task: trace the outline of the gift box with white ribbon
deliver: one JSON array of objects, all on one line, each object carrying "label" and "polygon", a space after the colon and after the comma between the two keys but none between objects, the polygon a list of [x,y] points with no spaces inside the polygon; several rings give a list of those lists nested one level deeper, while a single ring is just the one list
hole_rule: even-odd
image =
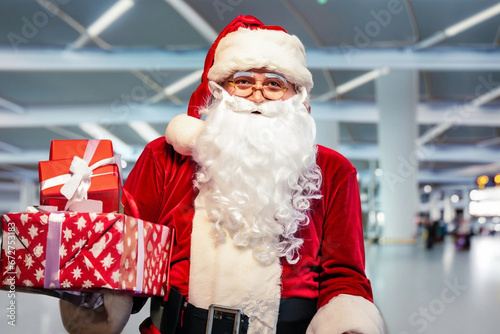
[{"label": "gift box with white ribbon", "polygon": [[71,206],[88,199],[102,202],[102,212],[114,212],[119,210],[120,176],[119,161],[114,155],[111,140],[52,140],[49,161],[39,161],[40,204],[57,206],[59,210],[72,210]]},{"label": "gift box with white ribbon", "polygon": [[142,296],[165,295],[167,288],[168,272],[173,234],[169,227],[152,223],[121,214],[101,213],[53,212],[55,213],[10,213],[2,215],[2,226],[3,234],[1,283],[4,289],[13,285],[26,289],[37,289],[92,291],[103,289],[121,290],[125,293]]}]

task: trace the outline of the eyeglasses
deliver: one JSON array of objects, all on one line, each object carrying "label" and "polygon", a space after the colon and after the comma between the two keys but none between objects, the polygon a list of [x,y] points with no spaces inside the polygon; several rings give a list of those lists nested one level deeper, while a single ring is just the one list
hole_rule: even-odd
[{"label": "eyeglasses", "polygon": [[[260,90],[265,98],[269,100],[278,100],[283,96],[288,89],[286,79],[280,75],[273,73],[265,73],[265,80],[257,80],[253,77],[254,73],[252,72],[237,72],[228,82],[234,89],[234,95],[245,98],[251,96],[256,90]],[[260,87],[256,83],[261,83]]]}]

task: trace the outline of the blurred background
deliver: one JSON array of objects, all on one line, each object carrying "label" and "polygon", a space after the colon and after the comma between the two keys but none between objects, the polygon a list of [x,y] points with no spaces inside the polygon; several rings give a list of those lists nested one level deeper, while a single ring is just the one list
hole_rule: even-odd
[{"label": "blurred background", "polygon": [[[116,153],[122,155],[125,178],[146,143],[162,135],[170,119],[186,110],[189,98],[199,82],[205,55],[221,29],[239,14],[253,15],[268,25],[280,25],[303,40],[315,85],[311,93],[312,116],[316,119],[318,143],[337,150],[353,162],[358,171],[365,231],[367,272],[374,288],[375,301],[384,315],[391,333],[497,333],[500,323],[500,177],[500,2],[491,0],[349,0],[209,0],[203,1],[153,0],[0,0],[0,213],[20,211],[38,203],[38,161],[47,160],[52,139],[111,139]],[[0,322],[0,332],[63,333],[55,298],[17,293],[19,303],[17,327],[8,326],[5,316]],[[126,333],[134,333],[147,312],[133,316]],[[6,292],[0,292],[0,305],[7,307]]]}]

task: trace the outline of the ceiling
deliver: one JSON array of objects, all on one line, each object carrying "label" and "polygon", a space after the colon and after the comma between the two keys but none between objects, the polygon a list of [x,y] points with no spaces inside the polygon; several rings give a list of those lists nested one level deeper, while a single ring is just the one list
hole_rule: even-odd
[{"label": "ceiling", "polygon": [[190,95],[198,84],[205,54],[218,32],[238,14],[254,15],[266,24],[281,25],[304,42],[315,85],[311,93],[312,114],[319,124],[318,141],[336,149],[349,158],[358,169],[362,182],[369,183],[379,165],[377,90],[376,80],[392,70],[412,70],[418,73],[417,123],[419,139],[427,153],[419,156],[419,184],[456,190],[473,184],[478,175],[500,173],[500,2],[491,0],[429,0],[409,1],[399,0],[315,1],[293,0],[208,0],[204,1],[150,0],[0,0],[0,204],[0,211],[9,211],[32,200],[30,196],[38,181],[37,161],[47,160],[50,141],[55,139],[109,138],[127,163],[125,176],[147,142],[163,134],[168,121],[177,114],[185,112]]}]

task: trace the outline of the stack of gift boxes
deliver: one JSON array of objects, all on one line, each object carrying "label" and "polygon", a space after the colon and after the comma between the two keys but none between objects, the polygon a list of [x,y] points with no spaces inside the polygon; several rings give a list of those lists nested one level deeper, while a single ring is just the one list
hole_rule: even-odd
[{"label": "stack of gift boxes", "polygon": [[2,216],[3,241],[1,259],[2,271],[1,282],[4,288],[11,287],[13,283],[21,290],[45,290],[95,291],[106,289],[120,290],[124,293],[143,296],[166,295],[170,252],[173,235],[172,230],[167,227],[119,213],[122,188],[119,162],[113,152],[112,143],[108,140],[54,140],[51,145],[49,161],[39,162],[40,192],[40,206],[23,213],[10,213]]}]

